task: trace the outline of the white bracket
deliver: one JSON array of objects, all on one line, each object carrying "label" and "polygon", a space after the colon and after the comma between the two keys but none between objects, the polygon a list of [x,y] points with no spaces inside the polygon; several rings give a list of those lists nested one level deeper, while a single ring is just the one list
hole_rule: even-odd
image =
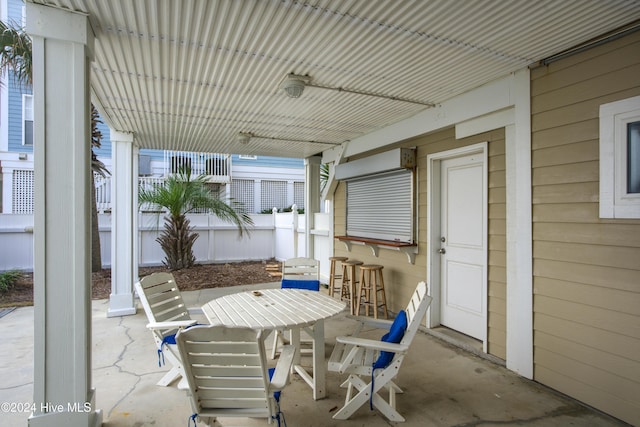
[{"label": "white bracket", "polygon": [[387,245],[362,241],[353,240],[339,239],[345,246],[347,251],[351,252],[353,244],[363,245],[371,249],[372,253],[375,257],[379,257],[380,248],[399,251],[403,253],[407,256],[408,262],[413,265],[415,264],[415,259],[418,249],[416,245],[406,246],[401,246]]}]

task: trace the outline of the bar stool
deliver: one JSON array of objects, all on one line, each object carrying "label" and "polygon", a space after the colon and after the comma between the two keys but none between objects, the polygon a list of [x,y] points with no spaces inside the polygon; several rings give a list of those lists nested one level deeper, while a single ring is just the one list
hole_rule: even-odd
[{"label": "bar stool", "polygon": [[355,297],[357,290],[357,284],[358,284],[356,267],[364,264],[362,261],[348,259],[342,262],[342,277],[341,300],[348,300],[350,304],[350,313],[353,315],[356,309],[355,302],[356,301]]},{"label": "bar stool", "polygon": [[[383,265],[372,265],[368,264],[360,266],[360,282],[358,292],[356,307],[356,315],[360,315],[360,306],[364,304],[365,310],[365,315],[369,317],[369,307],[373,309],[374,318],[378,318],[378,309],[383,308],[385,318],[388,318],[387,308],[383,277],[382,271]],[[380,292],[380,300],[377,299]]]},{"label": "bar stool", "polygon": [[335,291],[341,291],[342,285],[336,286],[336,279],[342,279],[342,274],[336,274],[336,262],[343,262],[347,260],[347,257],[334,256],[329,258],[330,262],[330,267],[329,290],[329,294],[332,298]]}]

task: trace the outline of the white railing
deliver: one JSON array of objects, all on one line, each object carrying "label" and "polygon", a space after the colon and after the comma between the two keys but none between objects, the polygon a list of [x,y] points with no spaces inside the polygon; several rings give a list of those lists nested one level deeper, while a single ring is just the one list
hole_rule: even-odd
[{"label": "white railing", "polygon": [[96,204],[98,212],[103,212],[111,209],[111,180],[110,176],[102,176],[94,172]]},{"label": "white railing", "polygon": [[203,153],[176,151],[164,150],[165,176],[178,172],[180,167],[190,167],[192,175],[206,175],[210,182],[227,183],[231,182],[231,156],[227,154],[213,153]]},{"label": "white railing", "polygon": [[[102,213],[110,211],[112,207],[111,204],[111,176],[105,176],[105,177],[95,174],[96,200],[98,212]],[[138,189],[150,190],[157,185],[162,185],[165,181],[165,177],[138,177]],[[140,208],[141,211],[155,210],[155,208],[143,204]]]},{"label": "white railing", "polygon": [[[138,190],[152,190],[156,186],[163,185],[165,181],[165,177],[139,177],[138,182]],[[147,211],[155,209],[147,204],[143,204],[138,208],[142,211]]]}]

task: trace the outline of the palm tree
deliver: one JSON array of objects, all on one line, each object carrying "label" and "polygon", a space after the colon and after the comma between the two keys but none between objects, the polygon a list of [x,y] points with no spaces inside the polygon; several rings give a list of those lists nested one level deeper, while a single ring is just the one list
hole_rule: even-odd
[{"label": "palm tree", "polygon": [[91,154],[92,158],[91,165],[92,172],[91,177],[91,193],[92,237],[91,258],[92,272],[96,272],[102,269],[101,249],[98,222],[98,214],[96,196],[95,175],[97,174],[103,177],[103,178],[110,174],[103,163],[97,157],[93,149],[99,149],[101,145],[102,134],[98,127],[98,123],[103,123],[100,119],[99,112],[93,104],[91,106]]},{"label": "palm tree", "polygon": [[330,174],[329,164],[327,163],[322,163],[320,166],[320,192],[324,191],[325,188],[328,183]]},{"label": "palm tree", "polygon": [[32,81],[32,46],[31,39],[22,28],[17,28],[0,21],[0,69],[13,71],[16,81],[23,84],[31,85]]},{"label": "palm tree", "polygon": [[[32,82],[32,41],[24,29],[0,21],[0,71],[13,71],[13,77],[17,83],[30,86]],[[92,272],[101,271],[101,252],[97,216],[97,209],[95,195],[95,178],[91,173],[92,187]],[[100,148],[102,135],[96,125],[100,122],[98,112],[92,104],[91,117],[92,115],[91,126],[92,134],[91,139],[92,161],[91,165],[92,171],[104,176],[108,173],[103,163],[98,160],[92,148]]]},{"label": "palm tree", "polygon": [[249,231],[247,227],[253,225],[253,221],[243,210],[239,205],[231,206],[215,196],[207,186],[207,179],[205,175],[191,177],[191,171],[189,167],[179,168],[178,173],[170,175],[163,184],[154,185],[151,189],[141,189],[139,193],[139,204],[149,203],[168,212],[165,217],[164,229],[156,240],[159,242],[166,256],[163,262],[170,270],[177,270],[193,266],[195,262],[192,247],[199,234],[194,233],[186,214],[197,209],[208,209],[215,215],[225,221],[233,223],[238,227],[241,236],[243,232]]}]

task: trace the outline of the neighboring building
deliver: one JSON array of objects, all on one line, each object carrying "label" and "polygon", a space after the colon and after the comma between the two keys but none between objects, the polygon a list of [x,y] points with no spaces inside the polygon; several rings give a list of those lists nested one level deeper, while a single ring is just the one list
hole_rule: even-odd
[{"label": "neighboring building", "polygon": [[[240,202],[248,213],[269,213],[275,207],[280,211],[286,210],[295,204],[298,209],[304,209],[304,166],[302,160],[261,156],[248,158],[236,155],[216,155],[224,158],[228,165],[228,174],[222,177],[218,174],[212,176],[212,188],[219,197]],[[33,154],[30,147],[22,147],[22,151],[0,151],[0,171],[3,175],[0,179],[2,199],[0,206],[0,213],[9,214],[33,214]],[[162,161],[148,160],[153,157],[151,150],[141,150],[141,164],[150,164],[151,173],[139,175],[140,184],[161,182],[171,170],[170,164]],[[111,181],[109,177],[103,178],[96,175],[96,195],[99,211],[108,212],[111,208]],[[111,158],[98,157],[109,168]],[[211,154],[189,153],[181,154],[198,157]]]}]

